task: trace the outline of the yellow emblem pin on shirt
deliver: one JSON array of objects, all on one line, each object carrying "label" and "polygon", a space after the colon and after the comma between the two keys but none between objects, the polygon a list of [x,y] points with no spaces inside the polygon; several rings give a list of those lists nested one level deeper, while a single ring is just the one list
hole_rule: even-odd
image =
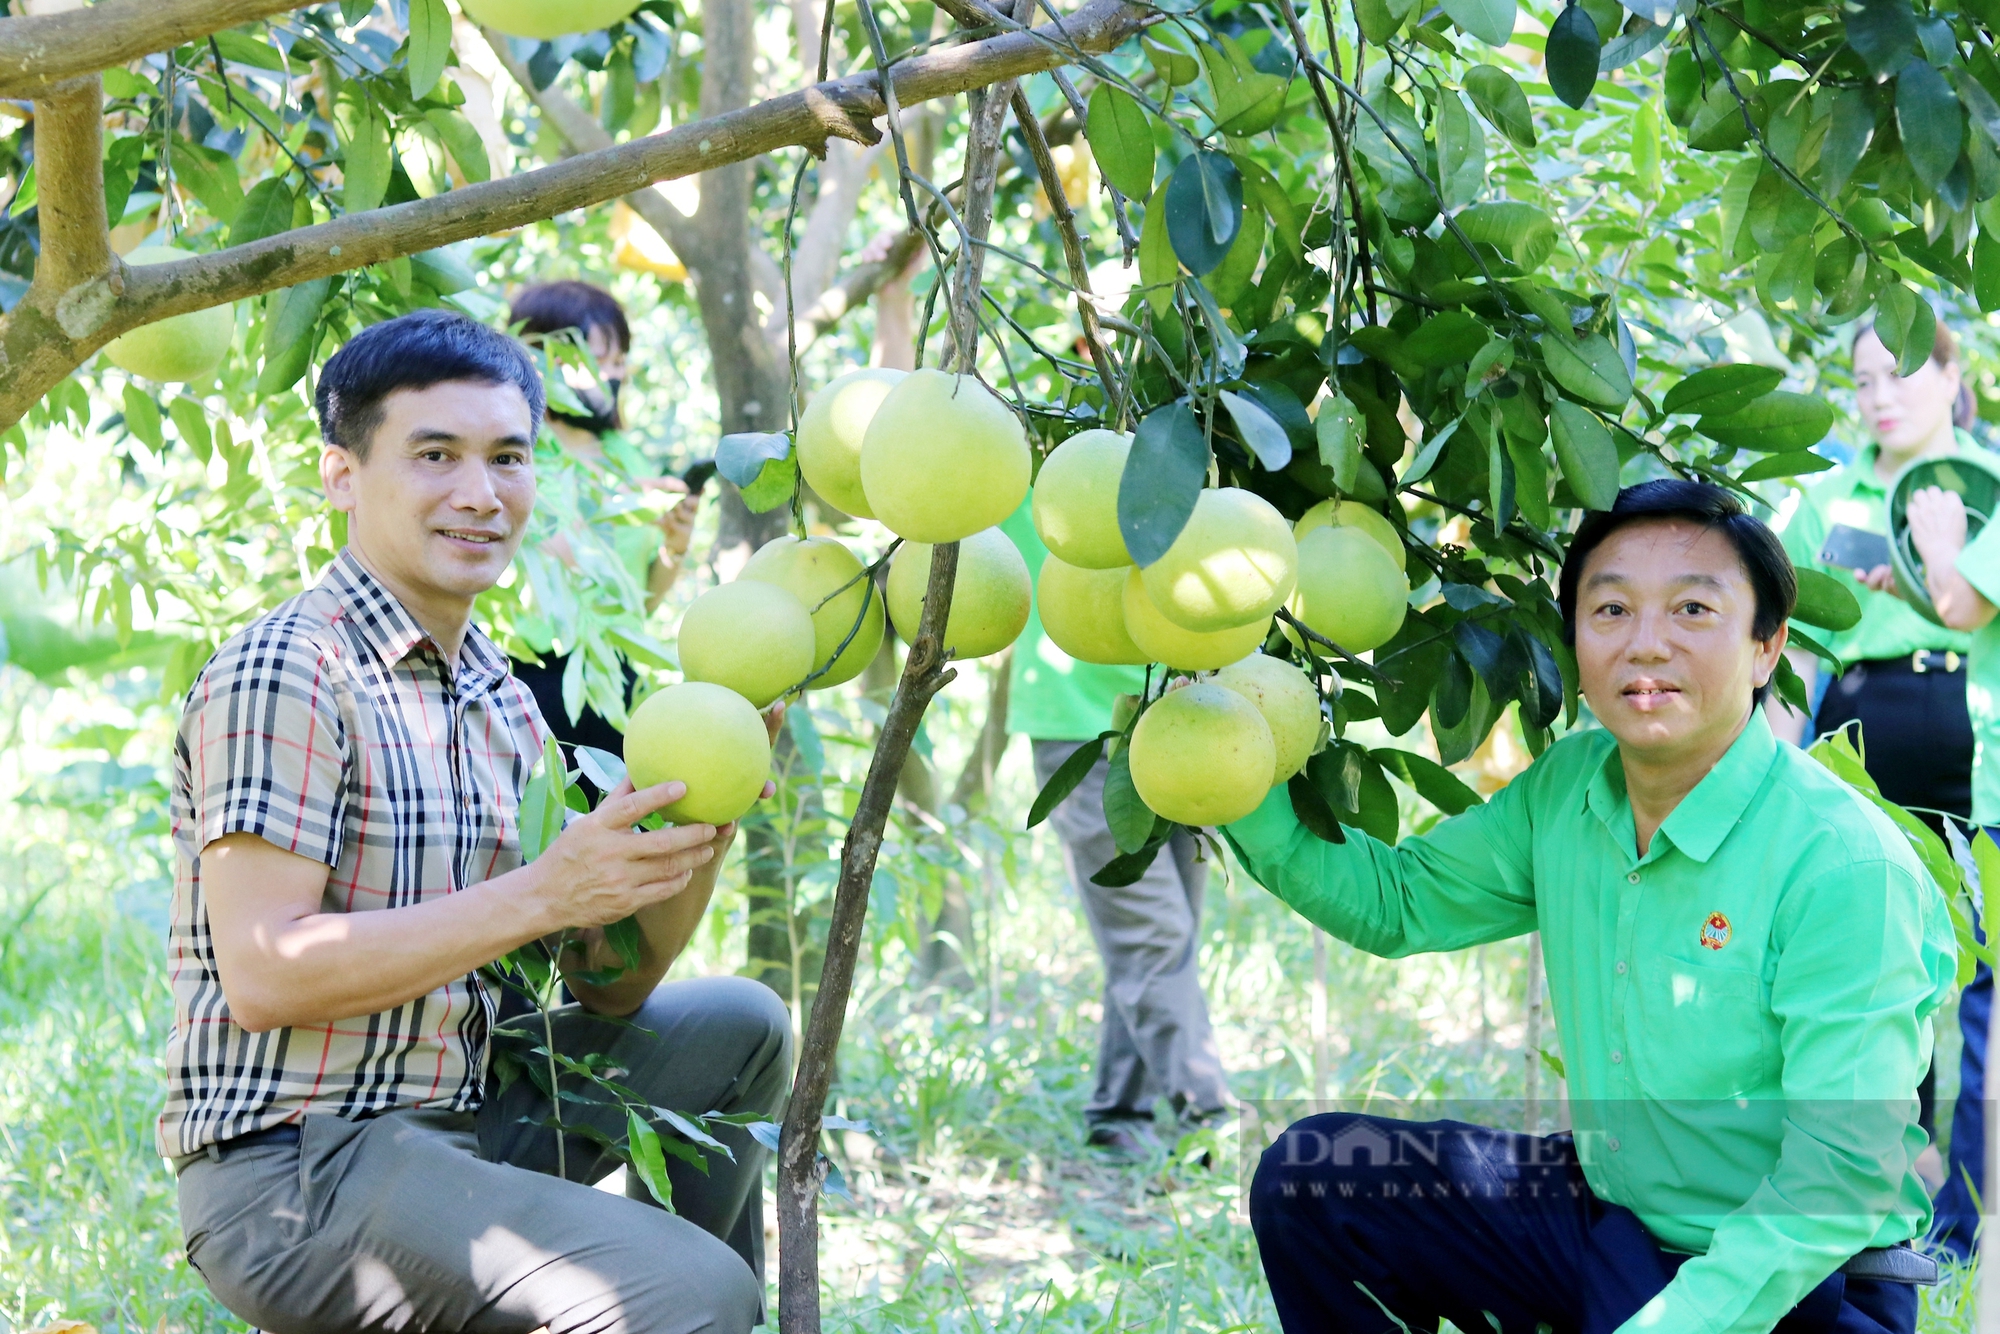
[{"label": "yellow emblem pin on shirt", "polygon": [[1719,911],[1711,913],[1703,924],[1700,935],[1700,942],[1703,947],[1719,951],[1729,942],[1732,934],[1732,926],[1727,916]]}]

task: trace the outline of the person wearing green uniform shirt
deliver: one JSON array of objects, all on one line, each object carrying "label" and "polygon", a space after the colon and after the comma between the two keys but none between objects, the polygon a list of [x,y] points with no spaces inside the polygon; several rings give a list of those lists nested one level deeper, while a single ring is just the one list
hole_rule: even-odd
[{"label": "person wearing green uniform shirt", "polygon": [[[1828,685],[1807,737],[1806,718],[1774,696],[1767,705],[1774,733],[1798,745],[1858,722],[1867,769],[1885,798],[1913,810],[1942,836],[1941,816],[1970,820],[1974,739],[1967,709],[1967,632],[1933,623],[1895,594],[1893,575],[1885,562],[1852,568],[1819,559],[1823,550],[1845,555],[1841,538],[1857,531],[1887,539],[1887,492],[1902,469],[1917,460],[1980,450],[1963,432],[1973,408],[1956,341],[1943,322],[1937,323],[1931,358],[1906,377],[1870,326],[1858,331],[1851,345],[1857,415],[1870,440],[1853,463],[1833,471],[1805,492],[1778,531],[1795,566],[1818,569],[1848,584],[1864,613],[1857,624],[1826,641],[1846,669]],[[1960,1085],[1975,1090],[1969,1102],[1962,1091],[1953,1131],[1969,1127],[1978,1143],[1985,1018],[1992,985],[1989,970],[1968,987],[1960,1014],[1981,1026],[1961,1060],[1979,1064]],[[1934,1138],[1934,1071],[1927,1070],[1918,1088],[1923,1125]],[[1795,648],[1789,657],[1811,694],[1819,659]],[[1940,1174],[1933,1151],[1924,1165],[1933,1182]],[[1941,1199],[1940,1222],[1952,1212]]]},{"label": "person wearing green uniform shirt", "polygon": [[[1205,875],[1193,838],[1183,829],[1135,883],[1114,888],[1094,884],[1091,877],[1118,853],[1102,809],[1106,763],[1101,761],[1050,817],[1104,966],[1103,1016],[1095,1088],[1085,1110],[1088,1143],[1118,1157],[1142,1160],[1155,1148],[1154,1103],[1165,1096],[1181,1125],[1192,1126],[1226,1114],[1230,1100],[1198,974],[1198,948]],[[1140,667],[1087,664],[1069,658],[1047,638],[1034,611],[1013,650],[1007,730],[1030,737],[1038,784],[1044,784],[1077,747],[1109,729],[1117,696],[1140,693],[1146,676]],[[1002,526],[1036,577],[1047,554],[1025,503]]]},{"label": "person wearing green uniform shirt", "polygon": [[[510,320],[528,343],[572,330],[582,337],[595,360],[605,388],[588,381],[571,381],[570,388],[591,412],[587,416],[550,410],[546,425],[557,441],[570,455],[599,462],[605,458],[604,436],[624,427],[617,396],[626,376],[632,335],[624,309],[607,291],[586,283],[566,279],[522,288],[510,303]],[[675,582],[688,549],[700,497],[687,494],[654,525],[622,524],[612,537],[621,560],[647,595],[647,612],[655,609]],[[569,655],[547,652],[537,664],[513,659],[512,672],[529,687],[560,742],[622,752],[621,730],[587,706],[572,720],[563,699],[562,683]],[[687,485],[675,476],[644,479],[642,488],[686,493]],[[557,558],[572,563],[566,541],[559,535],[548,547]],[[566,365],[561,369],[568,381],[575,369]],[[627,667],[628,687],[635,678]]]},{"label": "person wearing green uniform shirt", "polygon": [[1323,843],[1300,826],[1282,789],[1226,833],[1249,872],[1307,919],[1379,956],[1461,949],[1539,930],[1567,1067],[1574,1131],[1546,1137],[1466,1125],[1333,1112],[1294,1123],[1260,1158],[1248,1206],[1276,1307],[1288,1333],[1437,1327],[1531,1331],[1539,1323],[1584,1334],[1750,1334],[1754,1331],[1911,1331],[1934,1262],[1908,1245],[1929,1223],[1929,1198],[1912,1165],[1924,1143],[1913,1091],[1932,1050],[1932,1015],[1949,994],[1956,952],[1945,901],[1900,832],[1869,800],[1773,734],[1759,705],[1785,644],[1797,578],[1776,536],[1720,487],[1672,478],[1635,485],[1578,527],[1561,573],[1558,604],[1596,727],[1563,737],[1489,801],[1393,847],[1350,829],[1343,844]]}]

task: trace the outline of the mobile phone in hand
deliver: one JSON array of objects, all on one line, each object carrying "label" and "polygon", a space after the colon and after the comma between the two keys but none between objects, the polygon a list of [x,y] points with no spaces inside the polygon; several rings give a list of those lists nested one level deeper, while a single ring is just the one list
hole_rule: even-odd
[{"label": "mobile phone in hand", "polygon": [[1883,535],[1843,524],[1835,524],[1828,532],[1818,556],[1820,562],[1833,568],[1864,572],[1890,563],[1889,540]]}]

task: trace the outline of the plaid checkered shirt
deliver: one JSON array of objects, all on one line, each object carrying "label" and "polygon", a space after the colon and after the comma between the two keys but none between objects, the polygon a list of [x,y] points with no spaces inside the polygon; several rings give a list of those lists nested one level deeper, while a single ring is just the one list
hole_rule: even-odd
[{"label": "plaid checkered shirt", "polygon": [[219,978],[202,880],[201,851],[226,835],[244,831],[329,868],[321,912],[361,912],[410,906],[505,873],[520,864],[516,816],[520,793],[541,752],[545,726],[530,692],[509,674],[506,657],[475,627],[469,629],[455,672],[411,614],[346,550],[318,583],[231,638],[207,664],[189,692],[177,738],[171,812],[177,864],[168,951],[176,1016],[165,1054],[170,1091],[156,1131],[161,1154],[174,1157],[317,1112],[358,1118],[401,1106],[471,1110],[480,1104],[493,1001],[475,973],[389,1011],[337,1022],[250,1033],[233,1022]]}]

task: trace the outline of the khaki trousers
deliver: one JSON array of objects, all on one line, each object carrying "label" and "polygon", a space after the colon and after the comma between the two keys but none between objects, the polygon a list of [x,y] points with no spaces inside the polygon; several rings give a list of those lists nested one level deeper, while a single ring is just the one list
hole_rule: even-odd
[{"label": "khaki trousers", "polygon": [[[1177,1114],[1196,1118],[1225,1110],[1231,1103],[1200,984],[1197,953],[1206,868],[1195,860],[1196,844],[1185,831],[1178,832],[1137,882],[1117,888],[1094,885],[1089,878],[1118,854],[1102,810],[1106,763],[1100,761],[1077,789],[1056,808],[1050,820],[1062,844],[1067,871],[1078,892],[1105,970],[1103,1021],[1095,1091],[1085,1110],[1089,1122],[1152,1117],[1155,1099],[1165,1096]],[[1035,740],[1032,753],[1040,785],[1076,750],[1077,742]]]},{"label": "khaki trousers", "polygon": [[[437,1334],[583,1334],[666,1334],[683,1331],[746,1331],[763,1319],[763,1150],[739,1127],[719,1129],[736,1162],[710,1150],[706,1173],[669,1157],[676,1214],[657,1207],[634,1174],[623,1198],[590,1188],[619,1164],[586,1135],[565,1135],[568,1180],[558,1179],[548,1099],[526,1077],[490,1094],[477,1114],[407,1108],[360,1121],[323,1114],[303,1118],[300,1143],[255,1145],[187,1159],[178,1181],[188,1257],[227,1308],[270,1334],[360,1334],[364,1331],[433,1331]],[[556,1049],[576,1059],[598,1051],[623,1072],[615,1078],[653,1103],[682,1112],[777,1112],[790,1074],[790,1023],[785,1007],[769,989],[748,979],[721,977],[667,983],[629,1020],[608,1020],[568,1006],[551,1014]],[[617,1140],[625,1134],[623,1112],[565,1101],[563,1119]],[[541,1018],[534,1014],[507,1027],[540,1039]]]}]

